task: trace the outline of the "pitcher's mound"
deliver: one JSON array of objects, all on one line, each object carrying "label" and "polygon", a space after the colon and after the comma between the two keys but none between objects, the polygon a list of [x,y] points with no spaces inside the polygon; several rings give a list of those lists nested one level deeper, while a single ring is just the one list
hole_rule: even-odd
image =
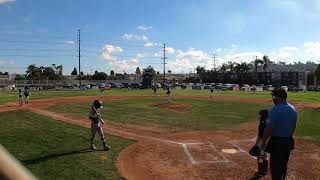
[{"label": "pitcher's mound", "polygon": [[187,112],[187,110],[192,106],[188,104],[176,103],[155,103],[151,105],[153,106],[166,109],[176,112]]}]

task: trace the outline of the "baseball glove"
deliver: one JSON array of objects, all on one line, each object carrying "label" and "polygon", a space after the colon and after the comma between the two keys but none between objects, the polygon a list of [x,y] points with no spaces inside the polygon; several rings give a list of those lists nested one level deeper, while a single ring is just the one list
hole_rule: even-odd
[{"label": "baseball glove", "polygon": [[252,156],[258,156],[260,151],[259,147],[255,145],[256,146],[254,146],[250,149],[249,154]]}]

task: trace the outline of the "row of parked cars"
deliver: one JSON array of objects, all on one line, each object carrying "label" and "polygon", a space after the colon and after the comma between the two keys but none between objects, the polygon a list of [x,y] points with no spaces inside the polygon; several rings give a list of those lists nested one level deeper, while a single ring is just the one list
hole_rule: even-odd
[{"label": "row of parked cars", "polygon": [[[255,85],[241,84],[243,85],[226,83],[227,84],[219,83],[184,83],[178,84],[180,83],[168,84],[164,84],[157,83],[153,84],[153,87],[159,88],[176,87],[180,87],[183,89],[209,89],[213,88],[219,90],[232,90],[236,89],[246,91],[264,91],[268,90],[270,91],[274,89],[275,88],[271,85],[265,85],[263,84]],[[289,86],[282,86],[285,90],[290,91],[303,91],[310,90],[303,85],[291,85]],[[319,89],[320,91],[320,87],[319,85]]]}]

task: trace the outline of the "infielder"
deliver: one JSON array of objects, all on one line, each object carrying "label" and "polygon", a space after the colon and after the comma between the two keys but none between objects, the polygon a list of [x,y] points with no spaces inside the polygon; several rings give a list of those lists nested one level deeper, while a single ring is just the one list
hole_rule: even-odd
[{"label": "infielder", "polygon": [[18,90],[19,96],[19,105],[23,105],[23,101],[22,90],[20,89]]},{"label": "infielder", "polygon": [[210,90],[211,94],[210,95],[211,100],[213,97],[213,90],[214,92],[213,87],[211,87]]},{"label": "infielder", "polygon": [[102,142],[104,150],[108,151],[111,147],[107,145],[105,141],[104,134],[102,127],[102,124],[104,124],[104,122],[100,114],[101,109],[103,108],[102,103],[101,101],[97,100],[95,100],[92,105],[89,114],[89,118],[91,121],[91,142],[90,149],[93,150],[97,150],[97,149],[94,144],[94,140],[96,132],[98,132]]},{"label": "infielder", "polygon": [[30,95],[28,87],[25,87],[24,96],[24,100],[25,104],[28,104],[29,101],[29,97]]},{"label": "infielder", "polygon": [[154,95],[156,95],[157,89],[155,86],[153,87]]},{"label": "infielder", "polygon": [[168,103],[171,103],[171,93],[170,88],[167,88],[167,92],[166,93],[168,97]]}]

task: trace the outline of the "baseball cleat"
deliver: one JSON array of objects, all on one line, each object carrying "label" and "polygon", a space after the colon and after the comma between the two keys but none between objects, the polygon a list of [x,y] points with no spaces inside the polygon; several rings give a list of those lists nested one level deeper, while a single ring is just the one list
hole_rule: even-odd
[{"label": "baseball cleat", "polygon": [[111,147],[107,145],[103,145],[103,149],[106,151],[108,151],[112,148]]},{"label": "baseball cleat", "polygon": [[97,149],[94,144],[91,144],[90,147],[91,150],[97,150]]}]

